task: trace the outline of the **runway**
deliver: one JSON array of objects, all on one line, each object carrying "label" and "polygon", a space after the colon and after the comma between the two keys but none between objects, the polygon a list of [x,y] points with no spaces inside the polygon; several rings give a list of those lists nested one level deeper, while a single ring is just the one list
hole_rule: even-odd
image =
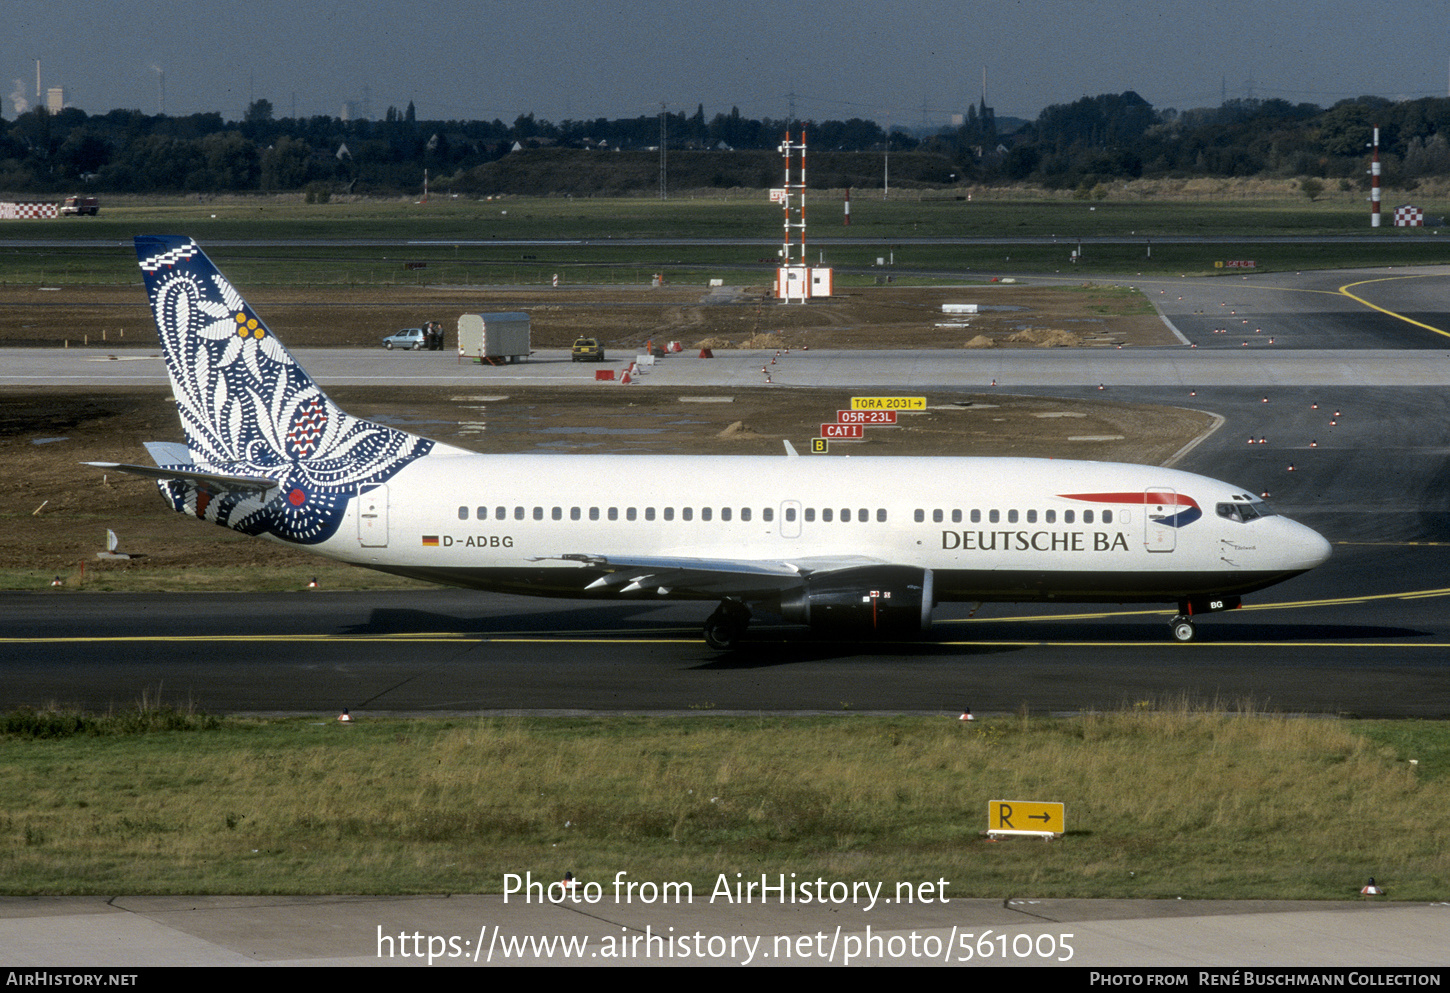
[{"label": "runway", "polygon": [[[705,647],[698,627],[712,604],[619,604],[527,599],[454,591],[256,595],[0,595],[0,654],[7,662],[0,707],[57,702],[104,708],[163,692],[221,712],[512,712],[903,711],[929,713],[1014,711],[1071,712],[1179,695],[1305,713],[1433,717],[1450,716],[1450,678],[1441,662],[1450,641],[1444,606],[1450,583],[1442,564],[1450,544],[1450,406],[1444,390],[1450,371],[1450,313],[1436,309],[1450,269],[1144,281],[1142,287],[1188,344],[1167,349],[798,353],[776,365],[775,384],[903,389],[943,398],[999,380],[997,388],[1189,406],[1221,414],[1225,424],[1177,465],[1267,494],[1274,508],[1317,529],[1335,545],[1331,561],[1305,576],[1249,598],[1246,610],[1203,618],[1197,644],[1175,645],[1167,637],[1168,611],[1037,607],[943,605],[928,638],[912,643],[813,642],[796,629],[757,624],[748,649],[724,656]],[[461,368],[436,354],[299,350],[298,358],[322,384],[423,382],[494,389],[554,375],[592,380],[593,369],[550,359],[497,369]],[[52,350],[8,356],[0,385],[83,373],[112,384],[162,381],[160,363],[127,353],[114,360]],[[759,353],[707,360],[677,354],[660,361],[642,383],[717,388],[760,383]],[[1226,337],[1225,317],[1247,323]]]}]

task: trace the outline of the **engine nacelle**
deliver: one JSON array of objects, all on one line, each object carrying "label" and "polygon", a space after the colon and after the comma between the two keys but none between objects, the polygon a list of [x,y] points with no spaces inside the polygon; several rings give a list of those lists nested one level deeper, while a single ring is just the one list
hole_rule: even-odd
[{"label": "engine nacelle", "polygon": [[866,566],[810,576],[802,588],[781,595],[780,612],[787,621],[808,625],[817,630],[839,630],[899,636],[916,634],[930,628],[933,600],[933,574],[931,570],[905,566]]}]

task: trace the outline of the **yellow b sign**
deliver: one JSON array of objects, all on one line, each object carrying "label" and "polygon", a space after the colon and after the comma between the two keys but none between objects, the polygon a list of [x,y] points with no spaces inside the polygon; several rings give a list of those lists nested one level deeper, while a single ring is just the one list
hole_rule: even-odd
[{"label": "yellow b sign", "polygon": [[1065,804],[1053,802],[994,800],[989,802],[989,821],[987,833],[991,835],[1023,834],[1034,835],[1059,835],[1065,832]]}]

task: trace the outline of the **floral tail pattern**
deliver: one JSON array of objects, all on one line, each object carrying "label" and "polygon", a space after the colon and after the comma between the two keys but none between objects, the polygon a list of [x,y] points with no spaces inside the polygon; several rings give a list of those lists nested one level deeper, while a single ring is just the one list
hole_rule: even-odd
[{"label": "floral tail pattern", "polygon": [[278,485],[263,492],[233,492],[187,482],[163,482],[160,488],[174,508],[248,534],[268,534],[287,541],[312,545],[332,537],[344,518],[349,500],[370,485],[384,482],[434,447],[431,441],[346,414],[322,392],[194,242],[186,237],[142,236],[134,240],[193,466],[204,472],[274,479]]}]

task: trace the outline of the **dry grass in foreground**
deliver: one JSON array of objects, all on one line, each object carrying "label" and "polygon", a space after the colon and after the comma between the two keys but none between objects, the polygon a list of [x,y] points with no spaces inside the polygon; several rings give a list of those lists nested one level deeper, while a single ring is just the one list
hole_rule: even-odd
[{"label": "dry grass in foreground", "polygon": [[[1177,706],[1063,719],[1017,718],[961,723],[952,718],[792,718],[363,720],[348,726],[329,720],[127,720],[123,714],[75,727],[46,714],[12,715],[6,724],[1,825],[4,890],[14,893],[166,893],[497,892],[510,871],[552,882],[570,869],[582,880],[688,881],[706,895],[721,873],[886,882],[947,879],[949,896],[976,897],[1347,898],[1372,874],[1397,899],[1443,899],[1450,880],[1450,730],[1439,724],[1305,720]],[[980,837],[990,799],[1054,800],[1066,803],[1068,834],[1060,842],[990,842]]]}]

